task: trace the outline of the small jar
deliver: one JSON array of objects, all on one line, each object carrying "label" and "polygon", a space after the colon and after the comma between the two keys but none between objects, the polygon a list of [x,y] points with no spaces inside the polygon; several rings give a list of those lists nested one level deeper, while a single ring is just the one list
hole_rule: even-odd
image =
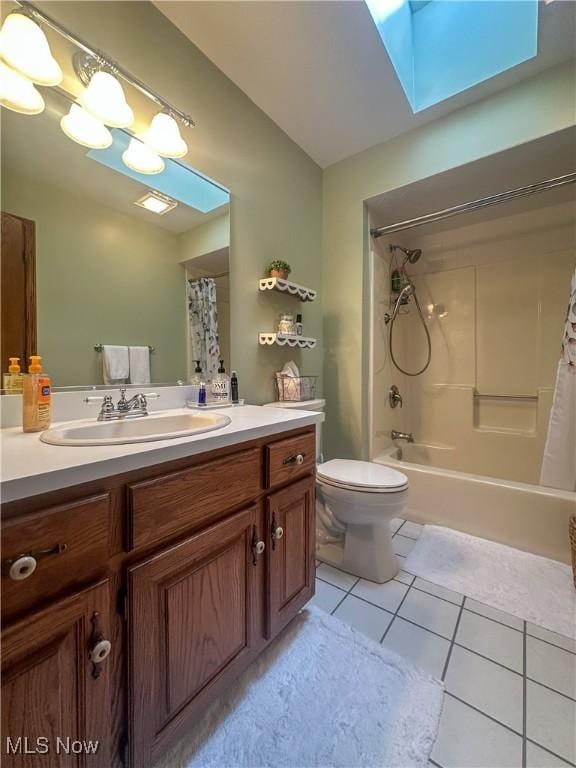
[{"label": "small jar", "polygon": [[296,335],[296,325],[294,315],[290,313],[282,313],[280,317],[278,324],[278,333],[288,335]]}]

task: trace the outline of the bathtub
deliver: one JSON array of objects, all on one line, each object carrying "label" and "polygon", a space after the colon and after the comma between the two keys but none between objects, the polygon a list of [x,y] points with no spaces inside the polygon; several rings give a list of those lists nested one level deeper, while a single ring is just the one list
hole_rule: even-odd
[{"label": "bathtub", "polygon": [[545,488],[540,486],[466,473],[430,465],[438,460],[438,454],[425,445],[409,444],[401,448],[394,447],[372,460],[393,467],[404,473],[409,478],[409,492],[405,516],[415,522],[437,524],[516,547],[523,550],[570,563],[570,549],[568,533],[568,521],[571,514],[576,514],[576,493]]}]

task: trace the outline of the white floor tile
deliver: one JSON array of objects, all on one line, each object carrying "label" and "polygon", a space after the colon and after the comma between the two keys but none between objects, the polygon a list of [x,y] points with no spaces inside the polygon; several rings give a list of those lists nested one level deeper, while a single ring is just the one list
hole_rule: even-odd
[{"label": "white floor tile", "polygon": [[569,764],[549,752],[534,744],[527,742],[526,747],[526,768],[569,768]]},{"label": "white floor tile", "polygon": [[576,720],[576,703],[569,699],[528,680],[527,685],[527,737],[572,763],[576,762],[576,740],[574,736],[574,724]]},{"label": "white floor tile", "polygon": [[500,610],[468,598],[465,605],[465,609],[469,610],[505,624],[513,628],[523,631],[523,621],[520,619],[512,615]]},{"label": "white floor tile", "polygon": [[490,658],[520,673],[523,673],[523,633],[520,632],[476,614],[463,610],[455,640],[459,644]]},{"label": "white floor tile", "polygon": [[434,677],[441,678],[450,645],[449,641],[416,626],[396,616],[382,643],[386,647],[413,662],[415,666]]},{"label": "white floor tile", "polygon": [[380,584],[361,579],[352,590],[352,594],[356,595],[391,612],[395,611],[407,592],[408,586],[397,581],[393,580]]},{"label": "white floor tile", "polygon": [[390,521],[390,525],[391,533],[393,534],[402,526],[405,521],[403,518],[394,518]]},{"label": "white floor tile", "polygon": [[414,523],[410,521],[406,521],[402,527],[401,535],[411,538],[415,539],[419,538],[420,535],[424,526],[420,524]]},{"label": "white floor tile", "polygon": [[527,677],[542,683],[572,698],[576,698],[576,655],[532,637],[528,636],[526,645],[527,655]]},{"label": "white floor tile", "polygon": [[383,635],[393,618],[392,614],[378,607],[368,603],[349,594],[333,614],[336,617],[354,627],[367,636],[379,643]]},{"label": "white floor tile", "polygon": [[357,577],[347,573],[325,563],[321,563],[316,570],[316,576],[324,581],[347,591],[352,587],[357,580]]},{"label": "white floor tile", "polygon": [[523,721],[523,682],[522,677],[498,665],[464,649],[454,646],[451,656],[446,677],[446,690],[507,726],[522,733]]},{"label": "white floor tile", "polygon": [[449,639],[452,638],[460,609],[455,605],[423,592],[411,589],[398,614],[425,628],[435,632]]},{"label": "white floor tile", "polygon": [[410,585],[412,584],[415,578],[414,576],[406,571],[400,570],[394,578],[399,581],[405,584]]},{"label": "white floor tile", "polygon": [[310,603],[315,605],[330,614],[338,604],[345,596],[345,592],[337,588],[318,579],[316,581],[316,592]]},{"label": "white floor tile", "polygon": [[462,605],[464,596],[461,594],[441,586],[417,577],[414,583],[414,586],[421,590],[454,603],[457,605]]},{"label": "white floor tile", "polygon": [[564,636],[528,622],[527,623],[527,634],[536,637],[573,653],[576,653],[576,640]]},{"label": "white floor tile", "polygon": [[410,552],[414,546],[416,542],[414,539],[405,537],[400,532],[393,537],[392,542],[393,548],[396,554],[407,557]]},{"label": "white floor tile", "polygon": [[437,740],[432,753],[432,759],[444,768],[519,768],[522,764],[522,738],[462,703],[446,696]]}]

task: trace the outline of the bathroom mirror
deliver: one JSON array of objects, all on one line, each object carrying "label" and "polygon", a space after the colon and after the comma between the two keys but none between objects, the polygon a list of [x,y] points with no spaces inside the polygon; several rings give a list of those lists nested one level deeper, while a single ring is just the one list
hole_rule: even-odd
[{"label": "bathroom mirror", "polygon": [[103,345],[149,347],[150,382],[157,385],[187,382],[194,370],[198,358],[208,376],[222,357],[229,364],[229,191],[188,166],[184,160],[164,159],[164,171],[148,175],[133,171],[121,161],[132,134],[112,128],[113,144],[106,150],[89,149],[67,138],[59,124],[71,107],[69,98],[56,89],[45,90],[46,110],[35,117],[2,110],[2,321],[1,354],[2,372],[7,371],[8,357],[28,358],[30,354],[39,353],[55,387],[104,386]]}]

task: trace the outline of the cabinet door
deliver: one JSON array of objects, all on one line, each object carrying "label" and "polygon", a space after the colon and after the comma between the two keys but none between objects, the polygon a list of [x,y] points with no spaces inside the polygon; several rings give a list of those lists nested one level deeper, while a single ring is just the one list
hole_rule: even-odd
[{"label": "cabinet door", "polygon": [[129,695],[131,764],[143,768],[152,765],[172,743],[184,733],[207,705],[252,659],[259,644],[256,590],[263,564],[255,546],[257,542],[257,507],[251,507],[228,518],[128,569],[129,637]]},{"label": "cabinet door", "polygon": [[109,674],[112,660],[109,655],[109,593],[108,580],[53,604],[47,608],[33,613],[4,630],[2,637],[2,764],[11,768],[25,766],[47,768],[69,766],[87,766],[97,768],[108,768],[111,764],[109,736],[111,729],[111,706],[109,690]]},{"label": "cabinet door", "polygon": [[268,639],[278,633],[314,594],[315,495],[315,481],[313,477],[294,484],[268,497],[267,504],[268,556],[267,603],[268,615],[267,619]]}]

